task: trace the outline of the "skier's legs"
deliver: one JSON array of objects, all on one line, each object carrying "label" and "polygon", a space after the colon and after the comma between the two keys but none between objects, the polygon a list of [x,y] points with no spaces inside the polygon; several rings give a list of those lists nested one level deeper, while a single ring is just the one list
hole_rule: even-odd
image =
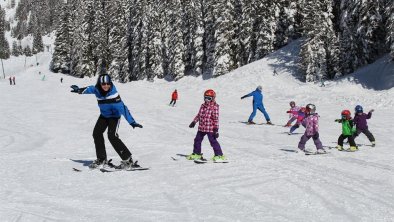
[{"label": "skier's legs", "polygon": [[297,119],[297,117],[294,117],[294,116],[290,118],[286,125],[291,125],[293,121]]},{"label": "skier's legs", "polygon": [[298,127],[299,129],[299,124],[297,123],[290,128],[290,133],[293,133]]},{"label": "skier's legs", "polygon": [[260,105],[258,108],[263,114],[266,120],[266,121],[270,121],[270,118],[263,105]]},{"label": "skier's legs", "polygon": [[253,106],[253,110],[251,114],[250,115],[249,119],[247,120],[250,122],[254,120],[252,119],[256,116],[256,112],[257,108],[254,104]]},{"label": "skier's legs", "polygon": [[306,143],[310,138],[310,136],[307,136],[305,133],[301,138],[299,142],[298,147],[299,149],[304,150],[305,148]]},{"label": "skier's legs", "polygon": [[95,145],[96,153],[96,157],[101,160],[105,160],[107,158],[106,154],[105,145],[103,134],[106,129],[108,125],[107,120],[104,118],[100,116],[96,123],[96,124],[93,131],[93,136]]},{"label": "skier's legs", "polygon": [[199,131],[198,131],[194,140],[194,144],[193,153],[197,154],[201,154],[201,144],[205,135],[206,135],[206,133]]},{"label": "skier's legs", "polygon": [[214,135],[214,133],[207,133],[207,134],[210,144],[212,147],[214,151],[215,156],[219,156],[223,155],[220,145]]},{"label": "skier's legs", "polygon": [[363,130],[363,133],[366,135],[370,142],[374,142],[375,140],[375,139],[372,133],[367,129]]},{"label": "skier's legs", "polygon": [[341,134],[338,139],[338,145],[342,147],[343,147],[343,142],[346,137],[345,136]]},{"label": "skier's legs", "polygon": [[346,136],[348,139],[349,144],[352,148],[352,146],[355,147],[356,147],[355,138],[353,135],[351,136]]},{"label": "skier's legs", "polygon": [[317,133],[312,137],[314,141],[314,143],[317,149],[323,149],[323,146],[321,140],[319,138],[319,133]]},{"label": "skier's legs", "polygon": [[129,150],[123,142],[119,139],[117,131],[119,126],[120,118],[108,118],[108,138],[115,150],[121,158],[123,160],[128,160],[131,156],[131,154]]}]

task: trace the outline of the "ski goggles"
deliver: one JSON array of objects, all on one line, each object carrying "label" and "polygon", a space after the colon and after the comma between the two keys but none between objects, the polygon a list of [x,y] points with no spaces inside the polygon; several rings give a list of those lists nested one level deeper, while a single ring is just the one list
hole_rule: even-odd
[{"label": "ski goggles", "polygon": [[207,101],[212,101],[213,99],[213,97],[209,96],[204,96],[204,100]]}]

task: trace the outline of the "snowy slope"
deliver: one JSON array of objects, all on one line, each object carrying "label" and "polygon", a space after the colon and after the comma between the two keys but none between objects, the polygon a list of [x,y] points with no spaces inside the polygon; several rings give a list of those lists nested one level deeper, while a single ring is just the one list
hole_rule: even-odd
[{"label": "snowy slope", "polygon": [[[0,85],[1,102],[0,111],[0,160],[3,166],[0,170],[0,217],[2,221],[224,221],[394,221],[394,162],[392,129],[393,89],[376,91],[366,88],[354,81],[345,79],[337,82],[328,82],[326,88],[300,82],[293,77],[296,70],[293,61],[300,44],[296,42],[263,59],[234,71],[225,76],[205,81],[194,77],[184,78],[177,82],[169,82],[158,80],[153,83],[145,81],[117,85],[119,92],[135,118],[145,128],[133,130],[123,119],[118,134],[142,165],[151,167],[151,171],[121,172],[110,174],[87,170],[84,165],[95,159],[92,131],[99,114],[94,96],[69,93],[69,85],[76,84],[82,86],[94,84],[96,79],[79,79],[47,72],[51,55],[41,54],[40,66],[23,68],[22,61],[14,58],[8,61],[17,80],[17,85],[11,87],[7,81],[1,80]],[[286,112],[290,100],[294,100],[300,105],[315,103],[320,117],[320,133],[324,146],[334,146],[342,128],[333,121],[339,116],[342,109],[353,109],[356,104],[362,104],[366,110],[374,108],[375,112],[369,122],[370,128],[377,141],[377,147],[371,148],[366,137],[362,135],[356,141],[362,145],[359,152],[351,153],[330,150],[330,155],[310,156],[284,151],[296,148],[301,134],[287,136],[287,129],[279,126],[247,126],[238,122],[247,120],[251,110],[251,99],[240,100],[241,96],[253,90],[259,84],[263,86],[264,102],[273,122],[280,125],[288,121]],[[220,144],[231,163],[199,165],[183,160],[173,161],[170,157],[178,153],[190,154],[196,130],[187,128],[202,103],[203,91],[209,88],[215,89],[220,107]],[[176,107],[169,107],[170,94],[176,88],[179,93],[180,99]],[[120,159],[107,141],[107,155],[118,163]],[[206,139],[203,144],[204,156],[211,157],[213,153]],[[254,121],[263,122],[263,116],[259,112]],[[315,150],[313,142],[309,141],[306,149]],[[83,172],[73,172],[72,167],[81,168]],[[272,75],[274,67],[279,72],[277,76]],[[59,78],[64,77],[64,84],[60,83]],[[46,80],[42,82],[42,75],[46,75]]]}]

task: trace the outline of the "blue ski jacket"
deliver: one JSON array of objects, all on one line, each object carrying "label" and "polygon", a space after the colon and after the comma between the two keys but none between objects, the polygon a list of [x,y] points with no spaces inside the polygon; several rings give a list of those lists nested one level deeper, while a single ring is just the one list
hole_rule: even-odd
[{"label": "blue ski jacket", "polygon": [[108,93],[104,96],[96,86],[92,85],[85,88],[83,90],[80,94],[95,94],[95,95],[97,99],[101,115],[106,118],[119,118],[122,114],[126,120],[127,120],[129,124],[135,123],[135,121],[127,107],[123,102],[120,97],[115,86],[111,83],[111,87]]},{"label": "blue ski jacket", "polygon": [[256,90],[242,97],[244,98],[248,97],[253,96],[253,105],[257,106],[262,105],[263,105],[263,95],[261,91],[257,89]]}]

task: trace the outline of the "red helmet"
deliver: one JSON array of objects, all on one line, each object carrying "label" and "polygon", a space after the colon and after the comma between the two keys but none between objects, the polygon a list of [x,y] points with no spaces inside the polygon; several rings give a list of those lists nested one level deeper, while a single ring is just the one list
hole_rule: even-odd
[{"label": "red helmet", "polygon": [[209,89],[204,92],[204,96],[208,96],[214,98],[216,97],[216,94],[214,90],[210,89]]},{"label": "red helmet", "polygon": [[342,116],[348,118],[350,118],[351,114],[352,113],[348,110],[343,110],[341,113]]}]

